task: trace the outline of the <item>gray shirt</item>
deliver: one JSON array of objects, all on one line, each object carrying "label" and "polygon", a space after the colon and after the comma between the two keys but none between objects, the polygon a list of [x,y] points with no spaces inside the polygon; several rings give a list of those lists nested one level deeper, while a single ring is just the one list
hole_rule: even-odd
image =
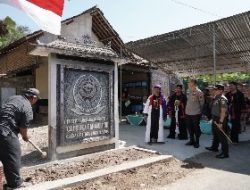
[{"label": "gray shirt", "polygon": [[202,114],[202,111],[204,103],[204,96],[202,91],[198,88],[195,89],[197,90],[192,91],[188,90],[187,94],[187,98],[186,113],[188,115],[197,115]]},{"label": "gray shirt", "polygon": [[23,96],[19,95],[20,96],[11,96],[5,103],[2,107],[0,111],[0,135],[6,136],[10,133],[12,132],[16,134],[18,134],[20,130],[19,128],[28,128],[30,124],[30,121],[33,120],[33,113],[31,104],[27,98]]}]

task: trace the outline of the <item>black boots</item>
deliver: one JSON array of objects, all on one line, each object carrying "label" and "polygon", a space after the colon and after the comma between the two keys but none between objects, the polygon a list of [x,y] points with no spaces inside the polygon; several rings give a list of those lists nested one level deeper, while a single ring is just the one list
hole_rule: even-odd
[{"label": "black boots", "polygon": [[187,143],[185,144],[188,146],[193,146],[194,145],[194,141],[191,140]]},{"label": "black boots", "polygon": [[210,147],[206,147],[206,151],[207,150],[214,152],[218,152],[218,148]]},{"label": "black boots", "polygon": [[227,154],[222,153],[218,155],[216,155],[216,158],[221,159],[229,158],[229,155]]},{"label": "black boots", "polygon": [[199,142],[200,135],[196,135],[198,136],[195,136],[194,144],[194,148],[199,148],[200,145]]},{"label": "black boots", "polygon": [[194,148],[199,148],[200,144],[199,146],[199,137],[196,137],[195,140],[194,144]]}]

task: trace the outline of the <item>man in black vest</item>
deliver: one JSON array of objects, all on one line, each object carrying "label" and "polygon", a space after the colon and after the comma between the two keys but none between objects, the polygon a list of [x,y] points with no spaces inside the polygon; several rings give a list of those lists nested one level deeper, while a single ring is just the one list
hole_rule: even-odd
[{"label": "man in black vest", "polygon": [[226,96],[228,100],[229,108],[229,120],[231,121],[232,125],[231,133],[230,135],[232,142],[237,143],[239,142],[239,134],[241,131],[241,116],[242,110],[244,106],[244,102],[245,102],[243,93],[238,90],[237,87],[237,83],[235,82],[230,82],[229,84],[230,92],[227,93]]}]

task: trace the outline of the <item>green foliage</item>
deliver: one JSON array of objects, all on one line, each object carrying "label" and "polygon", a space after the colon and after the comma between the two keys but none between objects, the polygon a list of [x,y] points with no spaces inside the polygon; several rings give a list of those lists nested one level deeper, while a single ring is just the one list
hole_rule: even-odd
[{"label": "green foliage", "polygon": [[[224,81],[245,81],[250,80],[250,72],[237,72],[233,73],[229,73],[217,74],[216,76],[216,80],[217,82]],[[202,79],[205,82],[212,83],[214,80],[214,76],[210,74],[205,74],[207,75],[201,75],[197,76],[198,79]]]},{"label": "green foliage", "polygon": [[29,27],[22,26],[18,26],[11,18],[7,16],[2,22],[7,28],[7,34],[0,36],[0,49],[5,47],[9,45],[11,43],[21,38],[26,35],[30,32],[28,28]]},{"label": "green foliage", "polygon": [[1,37],[7,34],[8,33],[7,28],[7,26],[3,23],[4,22],[0,20],[0,37]]}]

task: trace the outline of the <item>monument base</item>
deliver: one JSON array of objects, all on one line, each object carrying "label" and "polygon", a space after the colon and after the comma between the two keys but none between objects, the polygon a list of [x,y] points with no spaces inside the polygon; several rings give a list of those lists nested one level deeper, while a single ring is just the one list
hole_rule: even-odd
[{"label": "monument base", "polygon": [[99,152],[100,152],[108,150],[115,149],[115,142],[114,144],[110,144],[102,145],[94,147],[86,148],[76,151],[65,152],[63,153],[58,154],[58,159],[64,159],[68,158],[75,157],[83,155],[88,154]]},{"label": "monument base", "polygon": [[79,144],[64,146],[60,146],[56,148],[57,158],[58,159],[63,159],[71,157],[75,157],[87,154],[108,150],[116,148],[116,139],[114,138],[109,140],[96,142],[85,144]]}]

